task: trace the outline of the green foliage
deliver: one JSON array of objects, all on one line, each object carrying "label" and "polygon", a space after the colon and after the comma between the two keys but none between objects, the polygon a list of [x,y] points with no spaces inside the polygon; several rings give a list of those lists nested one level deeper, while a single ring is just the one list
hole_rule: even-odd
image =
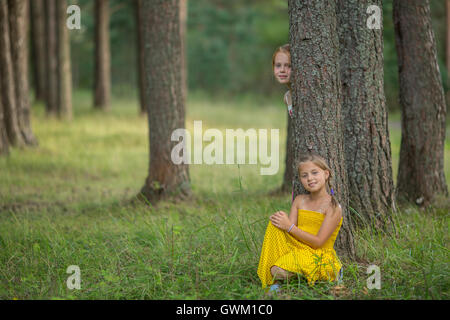
[{"label": "green foliage", "polygon": [[[266,96],[280,93],[280,87],[273,78],[271,67],[271,57],[277,47],[289,41],[289,19],[286,0],[225,1],[221,0],[193,0],[188,2],[187,48],[188,84],[190,91],[203,91],[212,96],[219,94],[231,95],[248,93]],[[128,96],[137,94],[136,55],[136,33],[134,3],[129,0],[110,0],[111,14],[110,28],[111,44],[111,65],[113,92],[116,96]],[[73,75],[75,87],[89,89],[93,87],[94,53],[94,21],[93,16],[94,2],[90,0],[78,0],[82,14],[82,31],[71,30]],[[392,16],[392,0],[383,2],[384,70],[387,105],[390,110],[399,109],[398,94],[398,72]],[[435,33],[439,64],[445,91],[448,91],[447,76],[445,65],[445,35],[446,31],[445,10],[445,1],[430,1],[433,28]]]},{"label": "green foliage", "polygon": [[398,100],[398,92],[399,88],[398,77],[397,56],[395,44],[395,36],[392,15],[393,17],[393,12],[392,1],[384,1],[383,6],[383,29],[384,51],[384,84],[387,107],[391,110],[400,108]]},{"label": "green foliage", "polygon": [[[130,93],[136,93],[137,78],[136,35],[136,23],[134,1],[126,0],[110,0],[110,26],[111,70],[111,78],[113,93],[117,96],[130,95]],[[93,88],[94,74],[94,58],[95,20],[94,13],[95,5],[93,0],[78,0],[75,4],[79,4],[81,11],[81,18],[82,30],[73,30],[70,32],[71,40],[71,56],[73,76],[73,83],[75,88],[83,88],[88,89]]]},{"label": "green foliage", "polygon": [[[188,2],[187,46],[188,76],[188,85],[191,90],[203,90],[210,93],[240,93],[249,91],[261,93],[274,92],[276,88],[271,71],[271,56],[276,47],[288,41],[288,26],[287,5],[284,0],[266,0],[245,2],[239,1],[197,0]],[[111,68],[113,91],[116,95],[128,95],[136,93],[136,22],[133,2],[128,0],[110,0],[111,13],[110,24]],[[94,2],[89,0],[79,0],[75,2],[81,7],[82,30],[71,30],[73,82],[76,88],[93,88],[94,59]]]},{"label": "green foliage", "polygon": [[282,6],[283,1],[262,1],[254,2],[206,0],[189,1],[188,22],[188,65],[189,89],[201,89],[212,92],[225,91],[233,93],[240,93],[250,91],[261,93],[267,90],[273,92],[273,82],[271,72],[271,58],[274,50],[279,46],[287,42],[289,29],[287,11],[287,4]]}]

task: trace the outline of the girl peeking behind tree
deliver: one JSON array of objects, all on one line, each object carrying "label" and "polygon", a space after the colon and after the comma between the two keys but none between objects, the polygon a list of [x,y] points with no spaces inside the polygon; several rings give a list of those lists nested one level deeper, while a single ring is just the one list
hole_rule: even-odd
[{"label": "girl peeking behind tree", "polygon": [[293,116],[292,102],[291,93],[291,84],[290,80],[291,76],[291,65],[290,48],[289,44],[285,44],[277,49],[274,53],[272,57],[272,64],[274,76],[277,81],[282,84],[286,85],[288,89],[284,96],[284,101],[288,109],[288,112],[291,117]]}]

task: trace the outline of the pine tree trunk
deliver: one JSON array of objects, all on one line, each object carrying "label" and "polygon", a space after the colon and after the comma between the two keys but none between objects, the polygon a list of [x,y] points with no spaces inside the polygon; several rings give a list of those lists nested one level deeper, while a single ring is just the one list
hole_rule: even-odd
[{"label": "pine tree trunk", "polygon": [[420,0],[402,1],[396,0],[394,4],[393,17],[394,15],[395,40],[398,58],[399,71],[400,102],[402,109],[402,134],[397,185],[397,199],[413,202],[419,205],[428,205],[435,195],[441,194],[449,195],[444,174],[444,153],[446,106],[439,68],[437,61],[436,45],[431,20],[429,2]]},{"label": "pine tree trunk", "polygon": [[0,79],[2,92],[0,94],[2,101],[4,113],[4,124],[6,128],[9,144],[13,146],[23,146],[25,142],[22,136],[20,129],[17,111],[17,106],[15,90],[14,68],[11,53],[10,33],[9,22],[9,15],[8,0],[0,0],[0,73],[1,75]]},{"label": "pine tree trunk", "polygon": [[[337,31],[336,2],[332,0],[289,0],[291,59],[293,70],[292,93],[293,97],[295,139],[294,144],[294,163],[296,163],[300,154],[308,152],[316,152],[326,159],[334,174],[334,180],[331,181],[337,198],[343,209],[343,223],[336,241],[336,249],[339,254],[354,258],[355,251],[352,233],[352,221],[349,217],[347,183],[344,157],[341,106],[341,90],[339,60],[339,39]],[[298,178],[298,173],[294,171],[295,178],[294,191],[294,196],[305,192]]]},{"label": "pine tree trunk", "polygon": [[150,149],[150,155],[149,174],[140,194],[152,202],[167,196],[176,196],[185,197],[190,195],[190,182],[188,164],[175,165],[171,159],[171,151],[178,142],[171,141],[171,136],[174,130],[185,127],[185,102],[183,92],[182,75],[180,71],[182,67],[182,44],[180,28],[179,0],[157,0],[153,1],[144,1],[142,10],[144,19],[145,67],[147,86],[145,92],[145,97],[148,110]]},{"label": "pine tree trunk", "polygon": [[58,113],[58,89],[59,91],[58,82],[58,66],[57,33],[56,8],[56,0],[45,0],[45,9],[46,31],[46,52],[47,63],[46,61],[47,70],[46,74],[47,78],[46,85],[47,83],[46,92],[46,111],[48,116],[56,116]]},{"label": "pine tree trunk", "polygon": [[29,50],[28,46],[29,36],[29,4],[28,0],[8,0],[10,16],[10,34],[11,52],[15,85],[16,105],[18,123],[23,139],[27,145],[36,145],[37,141],[31,130],[29,93],[28,72],[28,56]]},{"label": "pine tree trunk", "polygon": [[446,0],[446,59],[447,75],[447,79],[450,84],[450,0]]},{"label": "pine tree trunk", "polygon": [[344,121],[344,142],[349,198],[349,206],[357,212],[350,214],[356,224],[362,227],[367,224],[381,230],[386,230],[392,225],[391,216],[391,210],[395,210],[393,176],[386,104],[384,91],[383,50],[382,22],[380,30],[367,28],[367,8],[371,5],[377,5],[381,10],[382,6],[382,0],[367,0],[359,1],[337,0],[337,13],[339,22],[340,54],[341,58],[340,63],[342,90],[342,113]]},{"label": "pine tree trunk", "polygon": [[110,67],[110,55],[109,32],[109,0],[95,0],[95,62],[94,107],[99,109],[106,110],[110,109],[111,82]]},{"label": "pine tree trunk", "polygon": [[67,4],[65,0],[58,0],[56,4],[56,16],[58,28],[57,31],[58,70],[58,83],[59,87],[58,94],[58,111],[59,116],[70,121],[72,118],[72,81],[70,55],[70,42],[68,29],[66,25],[67,13],[66,14]]},{"label": "pine tree trunk", "polygon": [[33,59],[33,70],[35,93],[35,99],[39,101],[45,101],[46,97],[46,76],[45,72],[46,68],[46,60],[45,53],[46,55],[45,38],[45,21],[44,0],[29,0],[31,5],[31,26]]},{"label": "pine tree trunk", "polygon": [[289,115],[287,112],[287,132],[286,147],[285,164],[285,168],[281,190],[283,192],[292,192],[293,187],[294,167],[294,153],[293,149],[294,143],[294,123],[293,119]]},{"label": "pine tree trunk", "polygon": [[[450,0],[446,0],[446,60],[447,78],[447,82],[449,86],[450,84]],[[447,90],[446,95],[446,104],[450,103],[450,90]]]},{"label": "pine tree trunk", "polygon": [[180,22],[180,33],[181,41],[182,63],[181,70],[180,70],[182,77],[182,81],[181,81],[183,96],[183,100],[186,101],[187,97],[187,74],[186,51],[186,32],[187,24],[188,4],[188,0],[179,0],[179,4],[180,8],[179,10]]},{"label": "pine tree trunk", "polygon": [[145,81],[145,76],[144,67],[145,69],[144,60],[145,58],[143,42],[143,33],[142,4],[143,0],[135,0],[136,29],[137,41],[137,66],[138,84],[140,108],[140,113],[145,114],[148,108],[145,104],[145,92],[146,88]]},{"label": "pine tree trunk", "polygon": [[9,145],[7,133],[6,129],[6,125],[2,100],[1,94],[2,96],[2,83],[0,80],[0,156],[9,154]]}]

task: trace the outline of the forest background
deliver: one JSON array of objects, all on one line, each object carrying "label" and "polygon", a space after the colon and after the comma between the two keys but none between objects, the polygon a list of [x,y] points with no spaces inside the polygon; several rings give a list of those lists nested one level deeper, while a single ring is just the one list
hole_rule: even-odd
[{"label": "forest background", "polygon": [[[272,75],[271,58],[274,51],[277,47],[289,42],[289,23],[286,0],[260,0],[238,1],[214,0],[197,0],[188,2],[187,41],[188,83],[189,92],[201,92],[207,95],[216,97],[220,95],[230,97],[235,96],[252,95],[256,103],[260,97],[265,101],[269,96],[276,104],[280,99],[280,92],[284,93],[285,88],[278,85]],[[111,67],[112,91],[115,96],[135,96],[137,87],[136,62],[136,25],[134,19],[130,19],[134,14],[134,6],[131,1],[111,0],[110,40],[111,44]],[[82,9],[82,31],[71,32],[71,46],[74,89],[85,89],[90,90],[93,86],[94,25],[93,10],[94,2],[87,0],[78,0],[79,5]],[[399,110],[398,95],[398,78],[397,57],[394,40],[394,28],[392,18],[392,1],[385,1],[383,5],[383,20],[385,91],[387,106],[390,111]],[[437,47],[439,65],[445,93],[449,89],[445,59],[446,16],[445,1],[431,0],[430,6]]]},{"label": "forest background", "polygon": [[[142,186],[148,171],[148,117],[139,113],[135,8],[132,0],[109,0],[112,98],[109,113],[92,108],[95,61],[94,0],[73,0],[81,9],[81,30],[70,31],[73,90],[73,122],[46,117],[44,103],[35,101],[31,90],[31,126],[40,144],[34,148],[11,148],[9,155],[0,159],[0,299],[265,299],[256,271],[262,241],[270,213],[279,210],[289,211],[291,194],[267,195],[281,185],[283,171],[284,144],[280,142],[280,170],[276,176],[261,176],[256,166],[189,166],[194,198],[184,203],[161,202],[158,206],[130,203]],[[202,119],[205,126],[219,128],[280,128],[282,139],[286,139],[287,114],[281,98],[286,90],[272,76],[271,61],[274,50],[289,41],[289,21],[287,0],[189,0],[188,5],[186,52],[188,88],[186,127],[192,130],[192,120]],[[301,280],[288,286],[279,299],[449,299],[450,273],[448,262],[448,218],[450,204],[447,196],[424,211],[413,205],[403,207],[393,217],[398,232],[396,237],[382,232],[374,235],[369,226],[356,232],[354,237],[359,261],[344,261],[344,288],[325,283],[309,288]],[[383,1],[384,82],[392,152],[393,178],[397,177],[401,133],[397,55],[395,51],[392,1]],[[445,93],[450,90],[445,58],[446,36],[446,1],[430,0],[431,16],[436,39],[439,66]],[[368,265],[378,265],[382,273],[382,290],[367,290]],[[66,284],[70,264],[81,268],[81,290],[69,290]],[[445,169],[447,185],[450,181],[450,146],[448,138],[445,144]],[[30,88],[33,88],[32,59],[30,59]]]}]

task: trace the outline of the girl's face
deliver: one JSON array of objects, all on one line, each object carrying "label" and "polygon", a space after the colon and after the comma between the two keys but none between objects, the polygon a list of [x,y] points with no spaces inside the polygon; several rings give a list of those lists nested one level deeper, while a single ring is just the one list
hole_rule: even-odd
[{"label": "girl's face", "polygon": [[324,170],[317,166],[311,161],[301,163],[299,172],[300,176],[300,180],[305,189],[310,192],[315,192],[321,190],[325,185],[329,176],[329,170]]},{"label": "girl's face", "polygon": [[282,84],[286,84],[290,82],[291,70],[291,66],[289,57],[286,53],[282,52],[278,52],[275,57],[274,68],[274,75],[278,82]]}]

